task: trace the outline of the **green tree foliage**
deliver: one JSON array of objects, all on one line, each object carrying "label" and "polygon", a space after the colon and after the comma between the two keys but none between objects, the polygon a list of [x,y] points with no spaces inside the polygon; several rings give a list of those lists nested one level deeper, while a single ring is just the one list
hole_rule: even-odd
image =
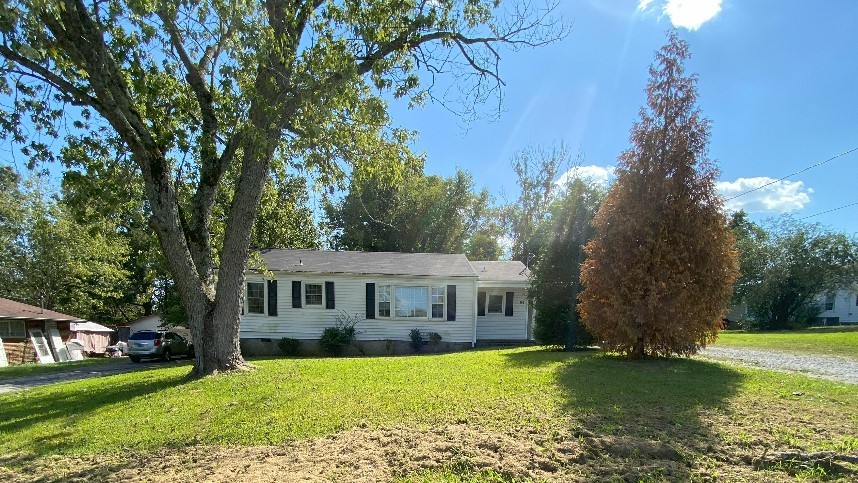
[{"label": "green tree foliage", "polygon": [[716,168],[708,158],[709,124],[696,106],[696,76],[685,76],[683,64],[689,56],[688,45],[674,33],[670,34],[668,44],[656,53],[647,88],[647,104],[631,131],[632,146],[619,157],[617,178],[600,207],[593,223],[597,235],[586,247],[587,258],[580,273],[584,287],[579,306],[586,326],[606,349],[619,351],[636,357],[692,354],[715,338],[721,326],[721,318],[729,302],[737,269],[735,243],[722,210],[723,202],[715,190]]},{"label": "green tree foliage", "polygon": [[[135,166],[142,178],[149,221],[186,310],[196,347],[195,371],[200,375],[247,367],[240,353],[238,334],[242,297],[253,226],[266,182],[273,167],[286,165],[310,171],[322,186],[334,183],[356,165],[371,170],[396,172],[408,150],[409,133],[392,127],[383,95],[409,99],[414,106],[433,98],[467,114],[471,107],[495,96],[502,85],[497,68],[503,47],[540,46],[564,36],[566,25],[552,18],[552,7],[541,9],[526,3],[501,7],[496,0],[385,1],[143,2],[135,1],[21,0],[0,5],[0,55],[4,60],[0,94],[15,94],[0,113],[0,130],[34,162],[53,159],[55,152],[46,141],[57,137],[66,148],[115,144],[115,157]],[[221,244],[212,238],[215,205],[227,185],[229,202]],[[439,91],[422,88],[418,68],[428,72]],[[435,92],[453,93],[454,100],[436,97]],[[446,86],[442,73],[453,73]]]},{"label": "green tree foliage", "polygon": [[0,166],[0,288],[0,296],[7,297],[13,294],[9,292],[21,275],[18,271],[18,265],[24,251],[23,238],[25,234],[24,225],[26,214],[24,202],[24,196],[20,189],[21,177],[9,166]]},{"label": "green tree foliage", "polygon": [[580,321],[577,311],[578,297],[580,290],[579,270],[584,257],[583,247],[593,236],[592,220],[605,193],[603,188],[573,177],[549,208],[548,217],[538,229],[540,239],[548,240],[543,246],[533,267],[530,293],[534,306],[538,308],[534,322],[534,337],[544,344],[563,346],[568,350],[575,346],[585,346],[592,343],[592,337]]},{"label": "green tree foliage", "polygon": [[500,252],[497,240],[493,235],[499,235],[500,228],[487,189],[475,194],[472,175],[459,169],[453,177],[426,176],[415,166],[399,183],[389,184],[375,177],[353,178],[348,194],[339,202],[328,202],[325,209],[333,247],[337,249],[375,251],[461,253],[467,249],[468,254],[496,259]]},{"label": "green tree foliage", "polygon": [[506,207],[505,219],[512,239],[511,256],[513,260],[519,260],[529,266],[545,241],[538,238],[538,228],[545,221],[557,187],[555,181],[564,169],[571,167],[569,150],[562,144],[552,148],[532,147],[514,154],[511,164],[516,175],[520,193],[516,202]]},{"label": "green tree foliage", "polygon": [[12,228],[18,237],[14,243],[14,252],[5,254],[0,279],[0,292],[5,297],[38,306],[109,324],[120,323],[125,319],[123,315],[122,295],[129,282],[129,274],[122,263],[129,257],[129,247],[117,233],[116,226],[104,220],[100,223],[80,224],[71,214],[67,206],[44,195],[36,180],[27,188],[15,175],[16,184],[7,187],[17,196],[16,220]]},{"label": "green tree foliage", "polygon": [[734,218],[734,232],[737,236],[741,265],[741,273],[735,289],[739,302],[747,304],[751,318],[748,322],[752,328],[771,330],[787,329],[810,324],[819,310],[813,303],[826,293],[849,287],[858,279],[858,240],[845,234],[828,230],[817,224],[805,224],[789,218],[784,218],[771,224],[764,229],[741,218]]}]

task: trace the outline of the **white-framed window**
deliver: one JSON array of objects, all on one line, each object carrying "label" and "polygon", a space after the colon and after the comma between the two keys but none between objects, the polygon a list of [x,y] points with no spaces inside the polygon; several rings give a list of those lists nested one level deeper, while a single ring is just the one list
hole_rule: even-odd
[{"label": "white-framed window", "polygon": [[504,314],[504,294],[488,294],[487,301],[487,305],[486,314]]},{"label": "white-framed window", "polygon": [[429,311],[429,287],[398,286],[394,288],[394,310],[396,318],[427,318]]},{"label": "white-framed window", "polygon": [[247,310],[249,314],[265,314],[265,286],[264,282],[247,282]]},{"label": "white-framed window", "polygon": [[391,316],[391,286],[387,285],[380,285],[378,289],[378,316],[388,318]]},{"label": "white-framed window", "polygon": [[25,338],[26,334],[25,321],[0,321],[0,338]]},{"label": "white-framed window", "polygon": [[828,293],[830,294],[826,294],[824,310],[829,311],[827,310],[832,310],[834,309],[835,301],[835,294],[833,293]]},{"label": "white-framed window", "polygon": [[445,301],[445,288],[439,287],[431,287],[431,318],[436,319],[444,319]]},{"label": "white-framed window", "polygon": [[437,320],[444,320],[446,316],[446,286],[379,285],[377,289],[377,313],[380,318]]},{"label": "white-framed window", "polygon": [[304,283],[305,297],[305,306],[316,305],[322,306],[323,301],[323,291],[322,284],[310,283]]}]

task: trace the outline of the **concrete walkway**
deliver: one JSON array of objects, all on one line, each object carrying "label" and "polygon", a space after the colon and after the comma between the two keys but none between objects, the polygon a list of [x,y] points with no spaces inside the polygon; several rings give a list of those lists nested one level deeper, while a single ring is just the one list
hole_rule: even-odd
[{"label": "concrete walkway", "polygon": [[858,384],[858,360],[843,357],[800,354],[768,350],[733,347],[725,347],[711,346],[700,352],[701,357],[720,360],[730,363],[785,372],[800,373],[809,376],[816,377],[853,384]]},{"label": "concrete walkway", "polygon": [[17,378],[0,381],[0,394],[16,391],[30,389],[51,384],[66,382],[125,373],[157,366],[162,366],[166,364],[157,362],[133,363],[128,360],[120,362],[82,367],[59,372]]}]

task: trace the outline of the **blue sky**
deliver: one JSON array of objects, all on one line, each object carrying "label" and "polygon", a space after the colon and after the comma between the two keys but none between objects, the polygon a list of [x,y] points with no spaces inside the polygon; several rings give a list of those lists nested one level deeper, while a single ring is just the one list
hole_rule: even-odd
[{"label": "blue sky", "polygon": [[[459,166],[473,173],[477,184],[512,201],[517,193],[509,159],[515,152],[530,146],[565,142],[573,152],[582,152],[587,173],[604,177],[620,153],[628,147],[629,130],[645,100],[644,89],[653,52],[665,43],[665,32],[674,26],[691,47],[692,57],[686,69],[699,75],[699,105],[713,124],[710,153],[721,169],[719,188],[726,198],[795,172],[858,146],[858,2],[849,0],[814,3],[791,1],[686,0],[614,1],[561,1],[562,14],[575,25],[565,41],[539,49],[504,53],[501,68],[506,85],[503,113],[498,121],[476,120],[463,129],[462,122],[438,104],[411,111],[396,102],[391,107],[395,123],[420,132],[414,149],[427,155],[426,172],[449,175]],[[816,216],[810,216],[858,201],[858,151],[727,203],[729,208],[744,208],[757,220],[785,213],[850,233],[858,233],[858,205]]]}]

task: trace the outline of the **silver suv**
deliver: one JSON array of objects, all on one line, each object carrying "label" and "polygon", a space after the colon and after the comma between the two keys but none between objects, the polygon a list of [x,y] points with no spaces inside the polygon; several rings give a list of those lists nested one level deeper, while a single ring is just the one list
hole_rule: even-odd
[{"label": "silver suv", "polygon": [[169,361],[172,357],[181,356],[193,357],[193,345],[189,343],[186,339],[177,333],[166,331],[151,331],[146,330],[136,332],[130,336],[126,352],[132,362],[139,362],[144,358],[159,358],[165,361]]}]

